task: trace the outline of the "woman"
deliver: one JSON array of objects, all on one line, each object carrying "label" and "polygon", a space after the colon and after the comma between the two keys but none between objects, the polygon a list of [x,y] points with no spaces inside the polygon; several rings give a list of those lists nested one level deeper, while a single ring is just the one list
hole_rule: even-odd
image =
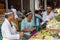
[{"label": "woman", "polygon": [[19,33],[17,32],[13,22],[12,21],[14,18],[14,13],[12,12],[8,12],[10,13],[6,13],[4,22],[3,23],[1,29],[3,40],[19,40],[22,36],[23,38],[23,33]]},{"label": "woman", "polygon": [[[21,31],[23,31],[25,35],[26,38],[28,38],[32,37],[30,36],[33,35],[37,32],[33,30],[36,30],[34,22],[32,18],[33,16],[31,11],[28,11],[26,15],[27,17],[22,21],[21,26]],[[26,36],[27,34],[27,37]]]},{"label": "woman", "polygon": [[36,17],[40,18],[40,22],[42,22],[42,16],[43,18],[42,12],[43,11],[39,9],[39,11],[38,9],[35,15]]}]

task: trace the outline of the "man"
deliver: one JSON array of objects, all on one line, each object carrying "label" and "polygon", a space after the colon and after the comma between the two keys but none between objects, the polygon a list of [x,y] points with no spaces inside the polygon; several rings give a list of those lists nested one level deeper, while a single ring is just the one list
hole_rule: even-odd
[{"label": "man", "polygon": [[17,11],[16,9],[12,8],[11,9],[12,12],[13,10],[15,19],[18,18]]},{"label": "man", "polygon": [[43,19],[42,17],[43,22],[40,24],[44,27],[42,28],[45,28],[48,21],[55,19],[55,15],[54,12],[53,12],[51,7],[49,6],[47,7],[45,12],[43,12]]},{"label": "man", "polygon": [[11,7],[11,11],[14,12],[14,20],[12,21],[16,24],[15,27],[16,25],[16,30],[19,31],[18,22],[19,21],[23,20],[20,18],[18,18],[17,11],[16,9],[12,8]]},{"label": "man", "polygon": [[23,37],[23,33],[17,33],[14,23],[12,21],[14,18],[14,13],[12,12],[7,13],[5,15],[5,19],[2,25],[1,30],[3,38],[3,40],[18,40]]},{"label": "man", "polygon": [[52,19],[54,19],[55,15],[54,12],[53,12],[51,7],[49,5],[46,10],[43,14],[43,21],[48,21]]}]

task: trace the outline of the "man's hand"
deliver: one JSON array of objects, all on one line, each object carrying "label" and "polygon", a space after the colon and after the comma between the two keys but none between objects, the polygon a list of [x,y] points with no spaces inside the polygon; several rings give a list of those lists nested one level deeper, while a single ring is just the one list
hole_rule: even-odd
[{"label": "man's hand", "polygon": [[20,32],[20,37],[21,39],[24,35],[23,32]]}]

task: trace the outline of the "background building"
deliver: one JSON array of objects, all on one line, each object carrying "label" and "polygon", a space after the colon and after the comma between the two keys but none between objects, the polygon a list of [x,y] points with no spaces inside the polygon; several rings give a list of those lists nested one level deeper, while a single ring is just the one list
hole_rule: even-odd
[{"label": "background building", "polygon": [[[28,10],[32,9],[31,8],[31,5],[35,4],[34,5],[33,7],[35,8],[35,10],[39,9],[39,5],[42,4],[43,5],[43,9],[47,9],[46,8],[49,4],[53,9],[56,8],[60,8],[60,0],[31,0],[33,1],[29,0],[0,0],[0,9],[6,9],[6,10],[11,8],[12,4],[14,7],[15,8],[21,10],[23,9]],[[34,3],[33,4],[30,2],[34,1]]]}]

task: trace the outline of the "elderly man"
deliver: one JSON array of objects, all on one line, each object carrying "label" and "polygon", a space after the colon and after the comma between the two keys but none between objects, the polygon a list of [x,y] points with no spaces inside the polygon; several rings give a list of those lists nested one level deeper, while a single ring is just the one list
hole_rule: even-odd
[{"label": "elderly man", "polygon": [[53,12],[51,7],[49,6],[47,7],[45,12],[43,12],[43,19],[42,17],[43,22],[40,24],[46,27],[46,23],[50,20],[51,20],[55,19],[55,15],[54,12]]},{"label": "elderly man", "polygon": [[47,7],[46,11],[43,13],[43,21],[48,21],[52,19],[54,19],[55,15],[54,12],[53,12],[51,7]]},{"label": "elderly man", "polygon": [[2,25],[1,30],[3,38],[3,40],[18,40],[23,37],[23,33],[18,33],[16,30],[14,23],[12,21],[14,18],[14,13],[12,12],[7,13],[5,15],[5,19]]},{"label": "elderly man", "polygon": [[18,17],[17,12],[17,10],[13,8],[11,8],[11,11],[14,12],[14,20],[12,21],[16,24],[15,27],[16,25],[16,30],[19,31],[20,30],[18,25],[18,21],[21,21],[22,19]]}]

